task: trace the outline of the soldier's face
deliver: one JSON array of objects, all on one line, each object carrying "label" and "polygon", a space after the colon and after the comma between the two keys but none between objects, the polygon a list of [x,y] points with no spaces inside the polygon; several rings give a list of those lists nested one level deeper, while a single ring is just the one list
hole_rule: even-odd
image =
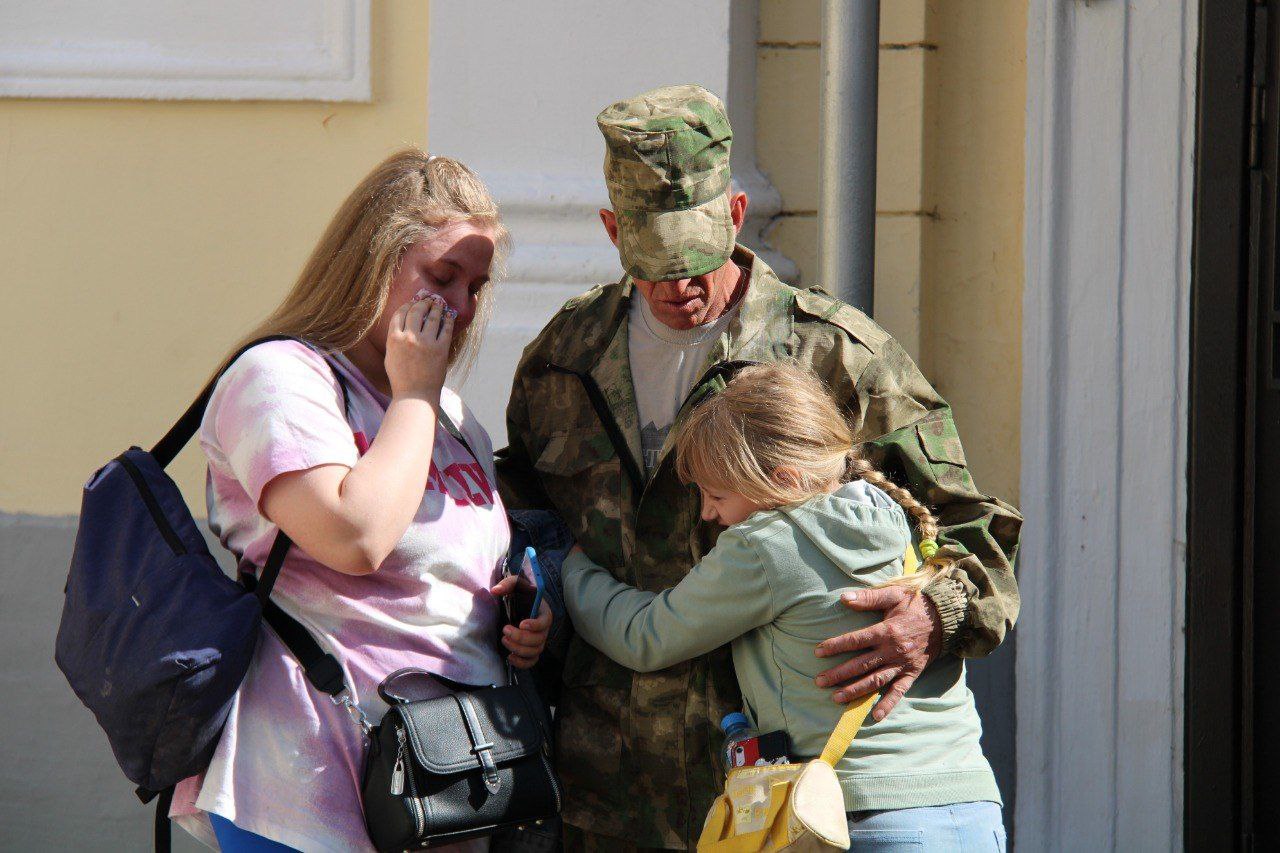
[{"label": "soldier's face", "polygon": [[737,267],[730,261],[725,266],[711,273],[691,278],[653,282],[633,279],[635,285],[649,305],[655,317],[665,325],[675,329],[690,329],[715,320],[727,307],[739,275]]},{"label": "soldier's face", "polygon": [[701,518],[705,521],[711,521],[727,527],[745,520],[753,513],[766,508],[737,493],[715,486],[699,484],[698,486],[701,496]]}]

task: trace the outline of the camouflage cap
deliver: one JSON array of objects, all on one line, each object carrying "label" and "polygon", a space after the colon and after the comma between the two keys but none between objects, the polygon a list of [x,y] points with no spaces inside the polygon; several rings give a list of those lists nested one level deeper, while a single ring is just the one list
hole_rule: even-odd
[{"label": "camouflage cap", "polygon": [[722,101],[699,85],[666,86],[611,105],[597,115],[597,123],[606,141],[605,178],[618,225],[619,254],[625,271],[639,279],[653,281],[691,277],[713,271],[723,265],[733,251],[736,235],[726,194],[730,181],[730,150],[732,131]]}]

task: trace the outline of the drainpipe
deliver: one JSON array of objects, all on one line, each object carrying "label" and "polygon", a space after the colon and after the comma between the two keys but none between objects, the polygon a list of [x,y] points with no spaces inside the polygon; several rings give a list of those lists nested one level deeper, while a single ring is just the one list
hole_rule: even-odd
[{"label": "drainpipe", "polygon": [[824,0],[822,18],[821,74],[819,251],[820,283],[838,297],[871,315],[873,306],[879,24],[880,0]]}]

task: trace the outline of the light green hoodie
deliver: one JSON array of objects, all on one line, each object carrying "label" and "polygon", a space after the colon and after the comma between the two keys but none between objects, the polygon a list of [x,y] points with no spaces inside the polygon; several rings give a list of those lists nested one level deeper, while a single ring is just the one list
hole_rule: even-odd
[{"label": "light green hoodie", "polygon": [[[747,715],[761,733],[784,729],[791,738],[793,760],[817,757],[844,709],[814,683],[816,674],[850,657],[820,658],[813,653],[816,643],[877,622],[877,615],[852,612],[839,601],[842,591],[875,585],[903,574],[902,556],[912,537],[903,511],[882,490],[858,480],[798,505],[759,512],[722,532],[715,546],[676,587],[657,594],[624,585],[576,550],[562,566],[566,603],[576,629],[587,641],[624,666],[642,672],[660,670],[730,643]],[[962,660],[946,654],[933,662],[884,721],[866,723],[837,767],[848,811],[912,808],[976,801],[1002,802],[995,780],[979,743],[981,728]]]}]

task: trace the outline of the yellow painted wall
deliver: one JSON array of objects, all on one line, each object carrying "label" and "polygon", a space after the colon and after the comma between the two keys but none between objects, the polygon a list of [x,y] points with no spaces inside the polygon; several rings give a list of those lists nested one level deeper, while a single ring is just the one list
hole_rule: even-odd
[{"label": "yellow painted wall", "polygon": [[1023,245],[1024,155],[1026,88],[1026,0],[929,0],[926,17],[926,39],[938,47],[926,56],[923,191],[924,205],[935,213],[922,232],[922,357],[935,384],[954,407],[967,455],[980,489],[1016,503],[1019,492],[1022,298],[1024,277]]},{"label": "yellow painted wall", "polygon": [[[376,162],[399,146],[425,144],[427,107],[427,3],[402,1],[372,4],[373,103],[185,102],[0,99],[0,339],[3,343],[5,396],[0,406],[0,511],[50,514],[77,512],[80,486],[94,467],[132,443],[150,444],[185,407],[226,347],[280,300],[341,199]],[[194,510],[203,508],[203,458],[193,444],[174,468]]]},{"label": "yellow painted wall", "polygon": [[[875,318],[900,340],[953,405],[978,486],[1007,500],[1017,501],[1019,470],[1018,446],[1022,269],[1022,231],[1026,0],[897,0],[882,3],[878,132]],[[761,0],[756,113],[759,163],[782,195],[784,209],[770,232],[771,242],[799,265],[802,285],[816,284],[821,23],[820,0]]]},{"label": "yellow painted wall", "polygon": [[[762,0],[758,45],[757,142],[758,161],[782,196],[784,208],[769,234],[770,242],[799,266],[801,285],[817,285],[817,210],[819,206],[819,151],[821,7],[819,0]],[[914,356],[919,350],[920,229],[925,215],[921,198],[922,108],[924,72],[924,0],[898,0],[882,4],[880,67],[881,100],[878,121],[876,314]]]}]

